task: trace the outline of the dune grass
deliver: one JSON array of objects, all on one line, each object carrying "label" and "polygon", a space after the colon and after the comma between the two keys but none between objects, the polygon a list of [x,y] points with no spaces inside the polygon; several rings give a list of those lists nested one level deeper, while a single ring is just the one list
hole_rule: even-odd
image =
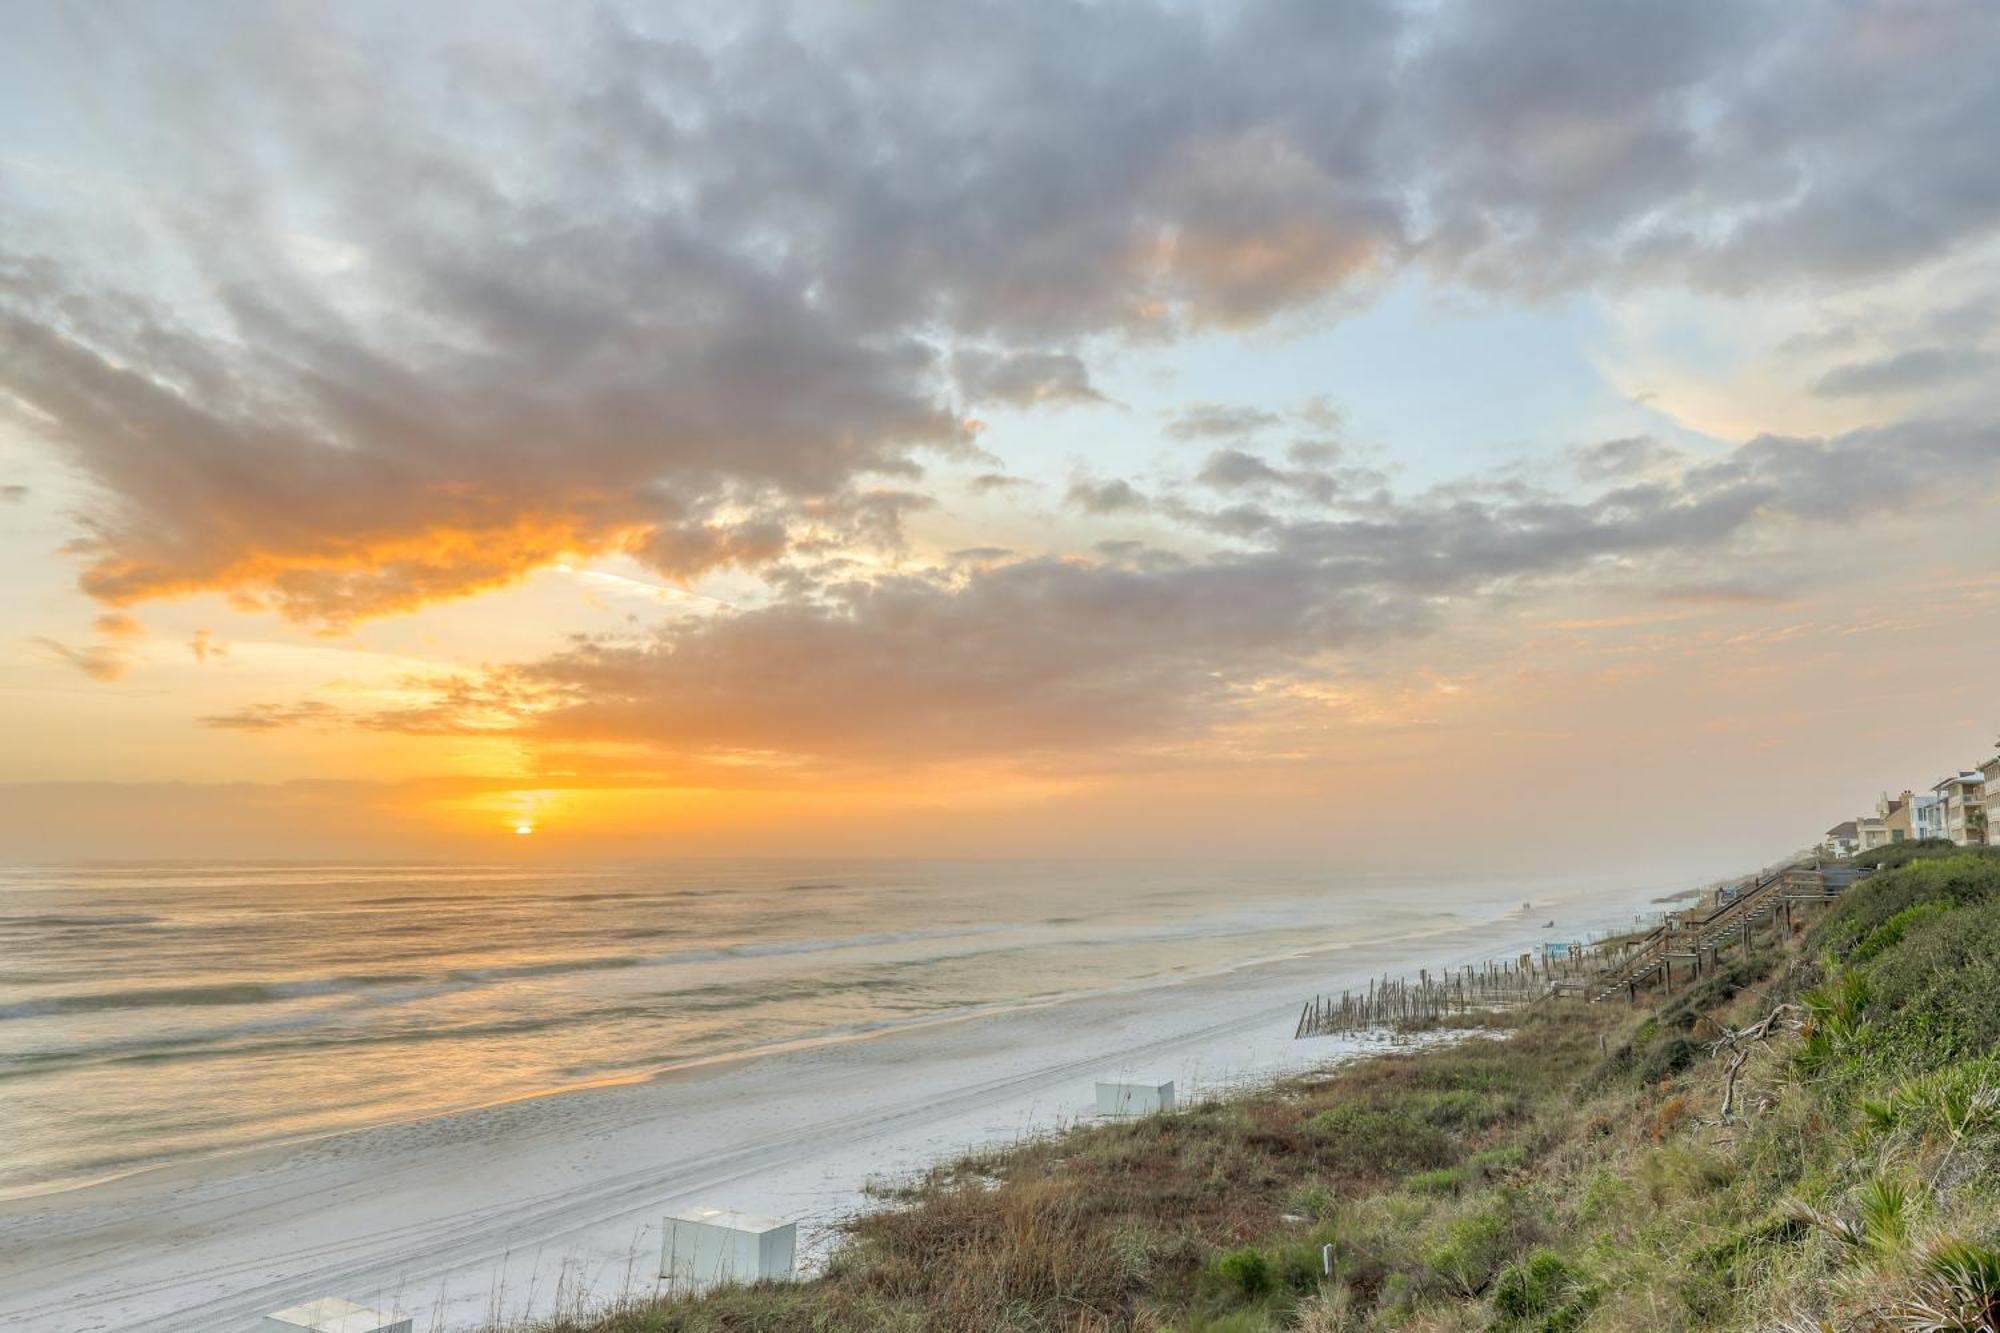
[{"label": "dune grass", "polygon": [[[1865,881],[1799,937],[1766,936],[1697,985],[1653,1006],[1542,1004],[1500,1037],[1395,1053],[1137,1122],[1099,1124],[943,1164],[885,1191],[876,1207],[855,1218],[825,1274],[804,1283],[730,1290],[545,1326],[552,1333],[705,1333],[712,1330],[1181,1330],[1187,1333],[1276,1330],[1984,1329],[2000,1309],[2000,859],[1931,849]],[[1720,1115],[1730,1066],[1739,1065],[1732,1116]]]}]

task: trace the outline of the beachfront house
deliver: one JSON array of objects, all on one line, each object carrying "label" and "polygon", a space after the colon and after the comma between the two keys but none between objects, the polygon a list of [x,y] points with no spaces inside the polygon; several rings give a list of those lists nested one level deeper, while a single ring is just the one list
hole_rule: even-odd
[{"label": "beachfront house", "polygon": [[1962,846],[1986,845],[1985,787],[1988,775],[1980,768],[1962,771],[1935,784],[1933,790],[1943,803],[1943,836]]},{"label": "beachfront house", "polygon": [[1914,837],[1913,793],[1906,789],[1900,796],[1892,798],[1885,793],[1878,799],[1877,810],[1887,834],[1887,840],[1891,843],[1911,841]]},{"label": "beachfront house", "polygon": [[1856,841],[1859,850],[1866,851],[1884,846],[1892,841],[1886,820],[1879,816],[1863,816],[1854,821],[1857,832]]},{"label": "beachfront house", "polygon": [[1858,849],[1859,834],[1857,820],[1848,820],[1834,826],[1827,831],[1820,844],[1821,853],[1830,858],[1839,859],[1853,856]]},{"label": "beachfront house", "polygon": [[1878,816],[1882,819],[1889,844],[1943,837],[1943,802],[1937,794],[1929,792],[1919,794],[1906,789],[1898,797],[1890,797],[1885,792],[1878,802]]},{"label": "beachfront house", "polygon": [[1915,840],[1943,838],[1943,804],[1934,791],[1913,795],[1910,802],[1912,835]]},{"label": "beachfront house", "polygon": [[1982,819],[1981,824],[1985,842],[1990,845],[2000,845],[1990,825],[1991,813],[2000,802],[2000,755],[1981,764],[1980,770],[1984,777],[1981,804]]}]

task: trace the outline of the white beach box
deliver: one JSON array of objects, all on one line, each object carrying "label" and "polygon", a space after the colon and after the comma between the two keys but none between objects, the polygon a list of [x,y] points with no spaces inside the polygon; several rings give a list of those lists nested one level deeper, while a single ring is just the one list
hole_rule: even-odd
[{"label": "white beach box", "polygon": [[740,1283],[790,1278],[794,1275],[796,1222],[706,1207],[699,1207],[668,1215],[664,1221],[661,1278],[698,1287],[736,1282]]},{"label": "white beach box", "polygon": [[303,1305],[266,1315],[262,1322],[263,1333],[413,1333],[413,1317],[368,1308],[338,1297],[319,1297]]},{"label": "white beach box", "polygon": [[1163,1081],[1100,1080],[1095,1083],[1097,1110],[1102,1114],[1116,1116],[1136,1116],[1171,1110],[1175,1101],[1174,1084],[1171,1080]]}]

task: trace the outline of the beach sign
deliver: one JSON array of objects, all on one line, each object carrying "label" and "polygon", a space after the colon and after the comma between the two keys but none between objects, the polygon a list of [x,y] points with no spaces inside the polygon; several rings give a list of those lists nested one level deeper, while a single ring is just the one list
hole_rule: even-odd
[{"label": "beach sign", "polygon": [[682,1288],[697,1289],[724,1284],[790,1279],[795,1271],[796,1224],[792,1221],[709,1207],[698,1207],[667,1215],[664,1221],[661,1277]]},{"label": "beach sign", "polygon": [[413,1333],[413,1318],[366,1307],[339,1297],[323,1296],[304,1304],[266,1315],[262,1322],[262,1333]]}]

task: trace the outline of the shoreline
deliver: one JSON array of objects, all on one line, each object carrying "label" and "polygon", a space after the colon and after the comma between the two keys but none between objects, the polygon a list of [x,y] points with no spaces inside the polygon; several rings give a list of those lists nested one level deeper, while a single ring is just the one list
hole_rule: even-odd
[{"label": "shoreline", "polygon": [[[1541,935],[1540,909],[1377,940],[1347,941],[1143,983],[709,1057],[667,1068],[324,1136],[153,1166],[107,1180],[0,1202],[0,1317],[21,1330],[131,1329],[159,1333],[212,1328],[323,1292],[389,1303],[442,1330],[544,1313],[584,1291],[599,1299],[645,1291],[661,1213],[669,1206],[712,1201],[800,1218],[802,1255],[814,1263],[871,1178],[904,1174],[948,1153],[1049,1132],[1088,1117],[1090,1079],[1103,1072],[1171,1072],[1187,1098],[1324,1064],[1380,1043],[1372,1038],[1291,1040],[1291,1015],[1314,989],[1523,947]],[[1577,918],[1626,914],[1640,891],[1564,903]]]}]

